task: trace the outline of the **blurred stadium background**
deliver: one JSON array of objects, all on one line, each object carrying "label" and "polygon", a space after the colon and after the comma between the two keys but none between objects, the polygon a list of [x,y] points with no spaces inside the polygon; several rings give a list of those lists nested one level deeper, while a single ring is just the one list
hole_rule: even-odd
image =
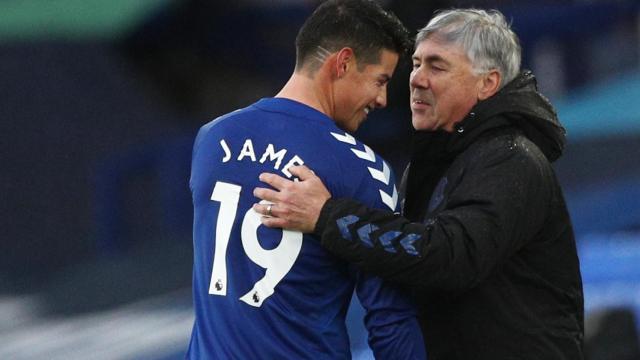
[{"label": "blurred stadium background", "polygon": [[[188,184],[191,143],[199,126],[219,115],[274,94],[286,81],[295,64],[293,41],[298,27],[319,1],[289,0],[218,1],[208,0],[0,0],[0,194],[0,359],[181,359],[191,331],[191,208]],[[565,156],[555,165],[567,197],[578,239],[585,289],[587,357],[591,360],[639,360],[640,282],[640,1],[550,1],[426,1],[384,0],[413,31],[423,26],[436,8],[459,6],[498,8],[509,17],[522,40],[525,66],[537,74],[541,90],[550,97],[567,129],[569,141]],[[374,113],[357,135],[392,162],[398,173],[405,163],[409,125],[407,82],[409,63],[403,64],[391,84],[389,109]],[[356,305],[349,317],[354,358],[370,359],[360,321],[361,309]]]}]

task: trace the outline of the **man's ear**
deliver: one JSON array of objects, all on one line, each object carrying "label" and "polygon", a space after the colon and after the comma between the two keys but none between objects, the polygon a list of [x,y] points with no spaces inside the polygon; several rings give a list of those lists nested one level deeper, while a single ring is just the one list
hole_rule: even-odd
[{"label": "man's ear", "polygon": [[502,79],[501,75],[498,71],[494,69],[483,75],[480,80],[478,92],[478,100],[482,101],[494,95],[499,90]]},{"label": "man's ear", "polygon": [[336,55],[335,61],[335,72],[338,78],[341,78],[355,63],[355,55],[353,49],[349,47],[345,47],[338,51]]}]

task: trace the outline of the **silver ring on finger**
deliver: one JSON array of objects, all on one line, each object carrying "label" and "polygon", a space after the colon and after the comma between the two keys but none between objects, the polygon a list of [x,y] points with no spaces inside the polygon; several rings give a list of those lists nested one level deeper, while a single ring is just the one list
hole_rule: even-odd
[{"label": "silver ring on finger", "polygon": [[266,216],[267,216],[271,217],[272,215],[272,210],[273,204],[269,204],[267,207],[266,212]]}]

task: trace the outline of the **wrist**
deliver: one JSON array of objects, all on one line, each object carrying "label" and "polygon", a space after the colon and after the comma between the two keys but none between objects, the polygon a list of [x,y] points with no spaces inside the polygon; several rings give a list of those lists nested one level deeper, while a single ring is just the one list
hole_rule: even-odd
[{"label": "wrist", "polygon": [[328,198],[325,202],[321,210],[313,231],[313,235],[317,236],[319,240],[327,226],[328,220],[329,222],[330,214],[336,201],[332,198]]}]

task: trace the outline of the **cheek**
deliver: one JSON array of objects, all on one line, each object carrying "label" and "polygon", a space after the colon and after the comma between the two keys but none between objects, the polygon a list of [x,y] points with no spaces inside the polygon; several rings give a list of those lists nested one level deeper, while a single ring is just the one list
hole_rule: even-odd
[{"label": "cheek", "polygon": [[[376,88],[370,87],[365,88],[367,89],[361,89],[360,98],[358,102],[358,104],[362,107],[363,107],[374,101],[377,97],[378,91],[377,86]],[[361,109],[356,109],[354,110],[358,111]]]},{"label": "cheek", "polygon": [[367,87],[367,93],[369,98],[374,98],[379,94],[382,89],[382,87],[376,84],[373,84]]}]

